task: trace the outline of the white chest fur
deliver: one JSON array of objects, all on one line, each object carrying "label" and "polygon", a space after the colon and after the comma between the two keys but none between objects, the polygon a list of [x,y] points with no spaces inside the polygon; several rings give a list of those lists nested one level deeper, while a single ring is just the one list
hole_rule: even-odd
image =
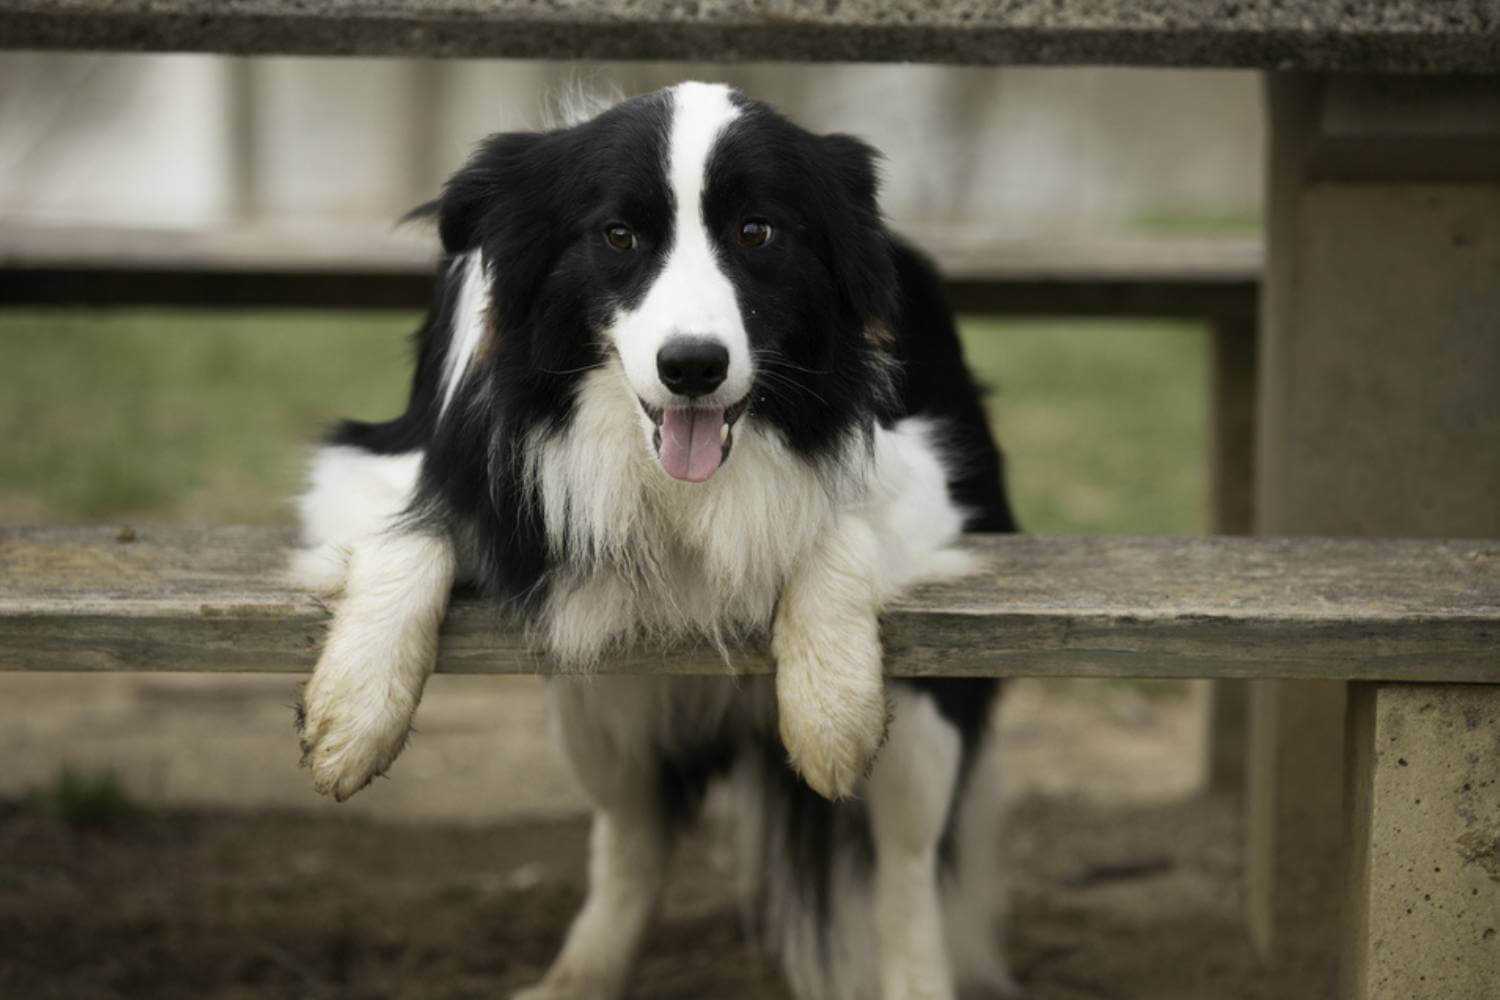
[{"label": "white chest fur", "polygon": [[650,427],[614,362],[586,377],[569,426],[558,434],[537,433],[528,446],[528,472],[540,496],[550,545],[568,556],[552,587],[542,632],[553,653],[571,665],[586,665],[613,642],[701,637],[721,644],[767,625],[785,580],[837,509],[837,502],[811,465],[748,420],[740,426],[728,461],[708,482],[682,483],[662,473],[650,448]]},{"label": "white chest fur", "polygon": [[751,417],[738,428],[729,461],[708,481],[697,485],[675,481],[660,470],[648,443],[651,429],[614,361],[586,376],[569,427],[557,433],[538,432],[529,444],[527,472],[538,489],[550,545],[568,556],[552,590],[540,629],[549,650],[570,667],[587,666],[614,643],[705,638],[721,646],[768,627],[783,586],[837,517],[864,518],[881,543],[876,590],[884,598],[916,578],[961,569],[953,555],[942,551],[961,531],[961,515],[948,498],[945,472],[928,423],[909,419],[890,431],[877,430],[874,449],[852,436],[836,477],[822,474]]},{"label": "white chest fur", "polygon": [[[729,459],[709,481],[694,485],[673,480],[658,467],[649,443],[650,427],[614,363],[587,375],[570,425],[559,433],[536,432],[528,448],[527,473],[536,485],[551,546],[568,556],[549,583],[551,596],[535,631],[545,647],[567,667],[585,668],[617,642],[706,639],[726,650],[736,640],[768,628],[784,586],[840,518],[860,518],[880,547],[872,588],[884,600],[917,579],[962,572],[967,566],[949,547],[961,531],[962,514],[948,498],[946,474],[934,424],[915,418],[876,432],[873,449],[852,438],[838,478],[821,474],[748,416],[741,424]],[[296,558],[296,574],[308,585],[331,594],[341,587],[350,550],[386,529],[408,505],[421,455],[378,456],[347,447],[322,448],[313,464],[310,488],[300,501],[305,547]]]}]

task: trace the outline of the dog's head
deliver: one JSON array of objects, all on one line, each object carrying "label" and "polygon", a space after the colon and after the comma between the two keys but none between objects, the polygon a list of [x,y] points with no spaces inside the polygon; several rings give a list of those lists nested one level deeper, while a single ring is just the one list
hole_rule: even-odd
[{"label": "dog's head", "polygon": [[480,255],[495,337],[513,363],[528,367],[531,389],[566,398],[578,376],[615,356],[639,407],[643,438],[668,476],[698,483],[712,476],[727,456],[740,421],[774,430],[806,455],[873,416],[886,377],[878,335],[891,323],[895,280],[889,242],[877,210],[874,152],[850,136],[817,136],[724,86],[688,83],[618,104],[585,122],[548,132],[491,136],[448,184],[436,208],[447,253]]}]

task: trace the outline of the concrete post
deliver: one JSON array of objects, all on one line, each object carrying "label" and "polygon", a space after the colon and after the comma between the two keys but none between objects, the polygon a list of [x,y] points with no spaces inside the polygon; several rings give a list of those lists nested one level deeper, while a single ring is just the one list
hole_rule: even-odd
[{"label": "concrete post", "polygon": [[1337,928],[1341,909],[1343,720],[1346,684],[1334,682],[1256,681],[1251,684],[1249,739],[1250,755],[1246,821],[1248,851],[1246,867],[1248,918],[1251,941],[1296,995],[1330,996],[1336,981]]},{"label": "concrete post", "polygon": [[1253,313],[1211,318],[1211,445],[1210,464],[1213,531],[1217,534],[1246,535],[1254,530],[1257,339],[1258,316]]},{"label": "concrete post", "polygon": [[258,206],[258,189],[256,143],[257,129],[255,115],[255,61],[245,58],[225,59],[225,78],[224,97],[227,147],[224,161],[228,179],[228,213],[236,222],[249,223],[256,221]]},{"label": "concrete post", "polygon": [[1341,992],[1342,1000],[1443,1000],[1500,996],[1500,686],[1359,684],[1350,692],[1348,757],[1349,905],[1345,918]]},{"label": "concrete post", "polygon": [[[1268,211],[1268,266],[1264,288],[1257,468],[1257,529],[1263,533],[1495,537],[1500,534],[1500,236],[1500,79],[1271,77],[1268,92],[1272,127]],[[1305,995],[1328,995],[1339,950],[1336,932],[1342,875],[1342,688],[1265,681],[1253,691],[1248,871],[1251,930],[1256,944]]]}]

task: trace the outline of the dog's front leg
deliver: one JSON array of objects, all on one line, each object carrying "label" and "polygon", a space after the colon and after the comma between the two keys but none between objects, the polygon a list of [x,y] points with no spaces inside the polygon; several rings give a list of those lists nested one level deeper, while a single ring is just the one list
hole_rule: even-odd
[{"label": "dog's front leg", "polygon": [[316,790],[343,802],[387,769],[403,748],[426,680],[435,666],[439,630],[454,579],[456,557],[446,536],[395,530],[363,538],[351,551],[343,591],[322,654],[304,691],[298,717],[304,765],[312,771]]},{"label": "dog's front leg", "polygon": [[878,556],[875,534],[868,524],[854,515],[844,515],[824,534],[783,590],[772,629],[772,652],[777,664],[776,686],[780,734],[793,766],[814,790],[830,799],[848,797],[867,771],[884,737],[888,713],[883,684],[876,579]]}]

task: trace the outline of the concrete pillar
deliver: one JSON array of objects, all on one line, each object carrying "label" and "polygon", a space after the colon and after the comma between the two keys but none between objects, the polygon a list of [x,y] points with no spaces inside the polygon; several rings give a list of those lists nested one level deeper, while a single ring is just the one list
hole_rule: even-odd
[{"label": "concrete pillar", "polygon": [[1251,684],[1246,830],[1249,845],[1246,864],[1248,919],[1251,941],[1297,995],[1330,996],[1336,981],[1337,930],[1342,899],[1342,788],[1343,720],[1346,685],[1336,682],[1256,681]]},{"label": "concrete pillar", "polygon": [[1443,1000],[1500,996],[1500,686],[1359,684],[1351,689],[1348,751],[1349,906],[1345,915],[1342,1000]]},{"label": "concrete pillar", "polygon": [[1210,457],[1213,531],[1218,534],[1249,535],[1254,529],[1257,341],[1256,337],[1258,318],[1253,312],[1245,315],[1228,315],[1211,318],[1211,452]]},{"label": "concrete pillar", "polygon": [[[1270,145],[1267,270],[1262,307],[1256,521],[1262,533],[1494,537],[1500,534],[1500,227],[1500,80],[1277,77],[1269,77]],[[1305,995],[1329,995],[1339,950],[1336,930],[1342,882],[1343,687],[1264,681],[1253,690],[1248,870],[1251,928],[1256,944]]]},{"label": "concrete pillar", "polygon": [[226,215],[238,222],[254,222],[259,207],[257,195],[258,189],[256,143],[257,132],[255,114],[255,61],[244,56],[225,59],[224,107],[226,154],[224,159],[226,176]]}]

